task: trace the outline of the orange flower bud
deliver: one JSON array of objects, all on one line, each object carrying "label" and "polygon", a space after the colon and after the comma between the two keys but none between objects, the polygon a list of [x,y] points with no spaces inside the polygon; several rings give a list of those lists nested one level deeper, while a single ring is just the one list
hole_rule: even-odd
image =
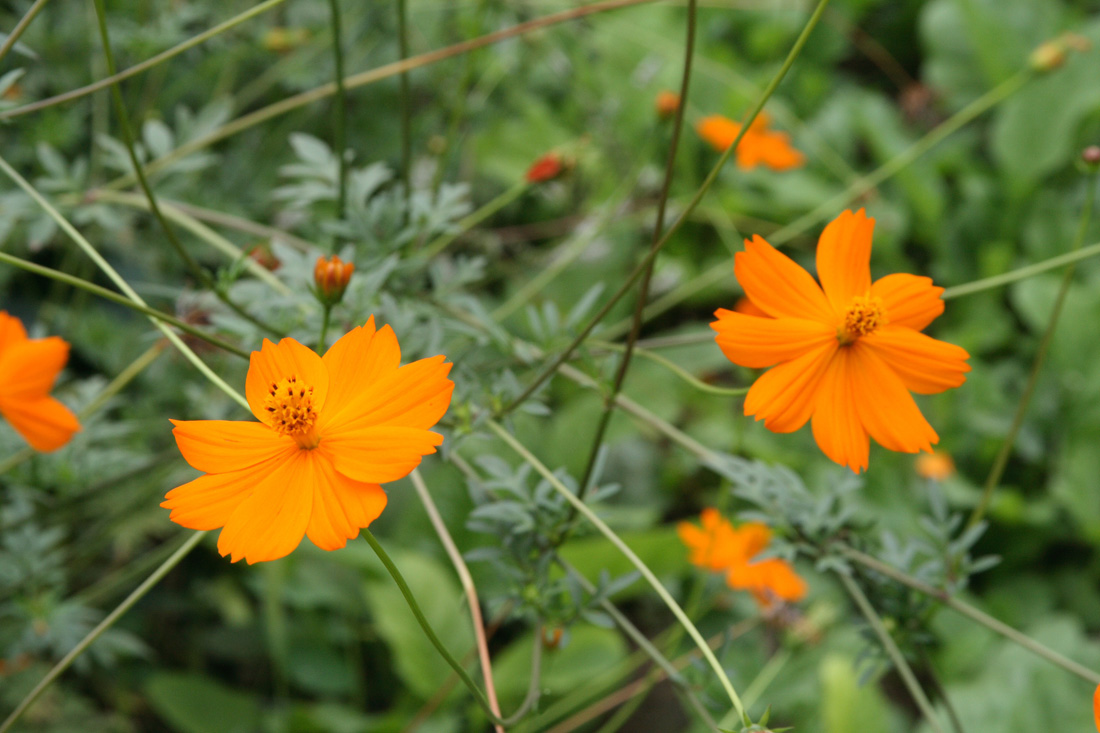
[{"label": "orange flower bud", "polygon": [[561,154],[555,151],[551,151],[538,158],[530,167],[527,171],[525,177],[528,183],[539,183],[555,179],[563,173],[565,169],[565,163]]},{"label": "orange flower bud", "polygon": [[942,451],[934,451],[930,453],[921,453],[915,461],[915,469],[918,475],[929,480],[942,481],[953,475],[955,471],[955,465],[950,455]]},{"label": "orange flower bud", "polygon": [[1061,67],[1067,60],[1068,51],[1087,52],[1092,46],[1088,39],[1077,34],[1065,33],[1056,38],[1043,43],[1034,50],[1029,59],[1030,66],[1036,71],[1049,72]]},{"label": "orange flower bud", "polygon": [[281,262],[272,252],[266,244],[256,244],[248,250],[248,257],[264,268],[270,271],[276,271],[281,266]]},{"label": "orange flower bud", "polygon": [[334,304],[341,300],[355,268],[353,263],[349,262],[345,263],[337,256],[333,255],[331,258],[319,257],[315,266],[314,274],[318,297],[327,303]]},{"label": "orange flower bud", "polygon": [[655,99],[655,107],[658,117],[663,120],[669,118],[674,115],[680,105],[680,97],[677,93],[667,90],[662,90],[657,95]]}]

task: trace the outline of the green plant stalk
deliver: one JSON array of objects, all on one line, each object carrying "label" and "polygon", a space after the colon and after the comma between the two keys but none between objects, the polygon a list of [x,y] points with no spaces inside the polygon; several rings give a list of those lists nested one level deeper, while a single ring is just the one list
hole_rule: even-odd
[{"label": "green plant stalk", "polygon": [[[655,257],[651,257],[642,275],[635,307],[632,326],[609,394],[605,396],[602,410],[593,439],[587,462],[578,486],[578,498],[582,500],[586,494],[614,408],[614,399],[621,391],[631,363],[635,345],[641,330],[643,312],[649,295],[649,289],[655,264]],[[650,250],[657,248],[663,233],[668,199],[676,161],[690,86],[696,31],[697,0],[688,0],[685,49],[680,91],[667,158],[663,182],[659,195],[656,218]],[[570,521],[575,516],[571,512]]]},{"label": "green plant stalk", "polygon": [[15,108],[0,113],[0,120],[9,119],[62,103],[83,97],[152,68],[196,46],[281,4],[287,0],[265,0],[246,11],[134,66],[80,88]]},{"label": "green plant stalk", "polygon": [[48,0],[36,0],[33,4],[0,46],[0,60],[2,60],[14,46],[23,33],[29,25],[45,6]]},{"label": "green plant stalk", "polygon": [[[841,207],[851,202],[898,173],[939,143],[973,120],[1012,95],[1034,77],[1035,72],[1028,67],[1006,80],[971,103],[935,128],[911,146],[867,175],[860,178],[842,192],[767,237],[772,246],[782,245],[830,216],[835,216]],[[666,311],[700,289],[722,281],[730,274],[729,264],[721,263],[712,267],[653,303],[646,309],[644,320],[648,321]],[[613,325],[607,332],[608,338],[615,338],[627,332],[629,325],[624,322]]]},{"label": "green plant stalk", "polygon": [[43,678],[21,701],[0,727],[0,733],[6,733],[22,715],[49,686],[58,677],[95,641],[145,595],[195,547],[206,534],[205,530],[194,533],[188,540],[133,591],[48,672]]},{"label": "green plant stalk", "polygon": [[892,661],[914,701],[933,730],[937,733],[944,733],[933,707],[900,650],[875,610],[854,580],[845,573],[839,572],[837,574],[845,588],[860,610]]},{"label": "green plant stalk", "polygon": [[[152,346],[136,359],[121,372],[83,408],[77,412],[77,416],[80,421],[84,421],[94,414],[108,401],[124,388],[162,353],[164,348],[163,341]],[[27,447],[17,452],[5,460],[0,462],[0,477],[35,455],[34,449]],[[0,256],[6,256],[1,252]]]},{"label": "green plant stalk", "polygon": [[523,179],[459,221],[454,232],[442,234],[426,246],[423,252],[423,258],[430,260],[437,256],[441,253],[461,236],[515,200],[529,188],[530,184]]},{"label": "green plant stalk", "polygon": [[[745,698],[746,707],[750,708],[775,680],[779,673],[790,660],[792,655],[789,649],[781,649],[770,658],[746,689]],[[730,712],[718,723],[719,727],[725,729],[733,726],[739,723]]]},{"label": "green plant stalk", "polygon": [[[749,387],[737,388],[727,388],[719,387],[705,383],[671,360],[661,355],[640,346],[635,346],[634,350],[637,356],[645,358],[663,366],[693,387],[701,391],[718,395],[732,397],[743,396],[748,393]],[[588,343],[592,348],[620,351],[625,349],[625,345],[594,339],[590,339]],[[713,333],[709,334],[703,334],[705,341],[713,341]]]},{"label": "green plant stalk", "polygon": [[566,348],[548,365],[516,399],[499,411],[496,417],[509,413],[537,391],[544,381],[550,377],[560,365],[566,362],[575,350],[614,306],[631,288],[698,205],[717,178],[721,170],[737,148],[744,135],[785,76],[797,58],[828,4],[830,0],[820,0],[784,62],[748,115],[741,122],[740,130],[730,146],[725,150],[681,214],[642,260],[619,289]]},{"label": "green plant stalk", "polygon": [[1100,255],[1100,243],[1096,243],[1077,250],[1029,265],[998,275],[985,278],[961,285],[947,288],[941,296],[942,300],[948,300],[990,290],[1020,281],[1041,273],[1070,265]]},{"label": "green plant stalk", "polygon": [[[409,81],[409,71],[400,72],[401,120],[401,169],[403,186],[405,218],[407,224],[411,219],[411,169],[412,165],[411,154],[411,97]],[[405,62],[409,56],[406,0],[396,0],[397,27],[400,61]]]},{"label": "green plant stalk", "polygon": [[327,348],[326,338],[330,323],[330,318],[333,304],[327,301],[322,304],[323,310],[323,315],[318,342],[318,352],[324,352]]},{"label": "green plant stalk", "polygon": [[946,606],[1010,640],[1055,665],[1094,685],[1100,685],[1100,673],[1093,671],[1034,640],[1026,635],[941,589],[937,588],[911,576],[867,554],[843,545],[838,545],[834,547],[846,557],[941,602]]},{"label": "green plant stalk", "polygon": [[470,691],[485,713],[496,726],[506,724],[493,711],[485,695],[459,662],[451,654],[439,639],[430,625],[401,573],[384,549],[368,528],[364,528],[361,533],[378,557],[394,581],[427,638]]},{"label": "green plant stalk", "polygon": [[[1054,305],[1034,359],[1025,388],[1018,402],[1011,426],[1003,441],[984,485],[982,494],[967,523],[967,527],[973,527],[981,520],[988,508],[995,490],[1002,477],[1035,390],[1037,382],[1073,279],[1076,265],[1072,264],[1066,268]],[[1090,221],[1096,190],[1097,174],[1093,173],[1087,178],[1085,203],[1080,216],[1079,225],[1070,252],[1080,251]]]},{"label": "green plant stalk", "polygon": [[[89,241],[82,235],[32,186],[0,155],[0,169],[37,203],[57,224],[114,283],[133,303],[146,308],[146,303],[99,253]],[[149,316],[152,322],[168,339],[207,379],[246,409],[250,409],[246,399],[231,387],[207,366],[182,339],[155,316]]]},{"label": "green plant stalk", "polygon": [[[657,0],[605,0],[596,3],[551,14],[473,39],[356,74],[345,78],[345,89],[351,89],[370,84],[459,55],[550,26],[598,13],[653,2]],[[146,173],[152,173],[186,156],[263,122],[334,94],[336,85],[330,82],[308,91],[287,98],[240,117],[206,135],[191,141],[146,165]],[[127,174],[106,184],[109,189],[124,189],[137,181],[132,174]]]},{"label": "green plant stalk", "polygon": [[[338,185],[337,218],[343,219],[346,213],[347,185],[346,129],[348,112],[344,79],[344,63],[342,45],[342,27],[339,0],[329,0],[333,40],[332,46],[335,69],[335,89],[333,131],[333,147],[338,159]],[[339,237],[337,237],[337,247],[339,242]]]},{"label": "green plant stalk", "polygon": [[0,262],[61,282],[146,315],[153,319],[169,324],[212,345],[244,358],[249,358],[249,353],[234,345],[208,334],[176,317],[132,300],[88,281],[63,272],[42,266],[5,253],[0,252]]},{"label": "green plant stalk", "polygon": [[[158,205],[135,150],[135,137],[118,82],[110,87],[128,155],[139,183],[149,203],[150,210],[158,221],[170,244],[186,267],[201,284],[212,292],[228,307],[240,316],[272,335],[281,336],[282,334],[261,321],[230,300],[227,294],[221,291],[179,240]],[[114,75],[116,68],[107,26],[104,0],[93,0],[108,74]]]},{"label": "green plant stalk", "polygon": [[552,485],[551,486],[599,530],[635,566],[682,625],[700,650],[722,685],[734,708],[742,715],[744,711],[740,698],[721,665],[698,630],[679,605],[644,562],[585,504],[566,488],[556,476],[524,446],[495,421],[490,419],[485,424]]}]

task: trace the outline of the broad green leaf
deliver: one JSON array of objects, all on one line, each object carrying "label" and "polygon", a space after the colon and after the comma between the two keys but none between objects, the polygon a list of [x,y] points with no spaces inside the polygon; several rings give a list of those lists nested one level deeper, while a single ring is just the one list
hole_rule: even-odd
[{"label": "broad green leaf", "polygon": [[256,698],[251,695],[234,690],[208,677],[193,673],[160,672],[153,675],[145,685],[145,691],[151,707],[177,733],[252,733],[257,727],[260,717],[260,705]]}]

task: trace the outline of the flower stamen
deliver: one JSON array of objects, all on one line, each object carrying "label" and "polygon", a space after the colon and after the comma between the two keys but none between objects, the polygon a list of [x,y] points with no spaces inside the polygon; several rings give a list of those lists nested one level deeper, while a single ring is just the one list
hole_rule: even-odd
[{"label": "flower stamen", "polygon": [[852,343],[860,337],[868,335],[889,322],[885,309],[880,298],[870,295],[865,296],[854,296],[841,324],[837,330],[837,338],[841,345],[847,345]]},{"label": "flower stamen", "polygon": [[270,386],[268,395],[265,399],[264,409],[271,415],[271,426],[277,433],[292,437],[304,447],[314,447],[316,442],[311,440],[314,424],[317,418],[317,413],[313,404],[314,387],[301,381],[295,376],[291,376],[278,382],[273,382]]}]

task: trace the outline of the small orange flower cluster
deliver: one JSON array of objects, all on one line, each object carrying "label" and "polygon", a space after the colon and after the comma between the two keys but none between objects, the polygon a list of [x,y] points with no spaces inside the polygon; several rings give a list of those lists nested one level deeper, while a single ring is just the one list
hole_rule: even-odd
[{"label": "small orange flower cluster", "polygon": [[736,590],[748,590],[763,610],[768,610],[778,601],[799,601],[806,595],[806,584],[786,561],[778,558],[753,559],[767,547],[771,537],[770,529],[763,524],[751,522],[736,528],[713,508],[706,508],[701,514],[701,528],[687,521],[677,525],[678,535],[690,551],[690,563],[706,570],[725,573],[727,585]]},{"label": "small orange flower cluster", "polygon": [[[788,133],[770,130],[770,118],[766,113],[760,112],[743,136],[735,152],[738,168],[749,171],[761,164],[775,171],[784,171],[803,166],[805,159],[804,154],[791,146]],[[720,115],[712,115],[704,118],[697,123],[696,128],[699,135],[718,152],[723,152],[732,145],[742,128],[739,123]]]}]

